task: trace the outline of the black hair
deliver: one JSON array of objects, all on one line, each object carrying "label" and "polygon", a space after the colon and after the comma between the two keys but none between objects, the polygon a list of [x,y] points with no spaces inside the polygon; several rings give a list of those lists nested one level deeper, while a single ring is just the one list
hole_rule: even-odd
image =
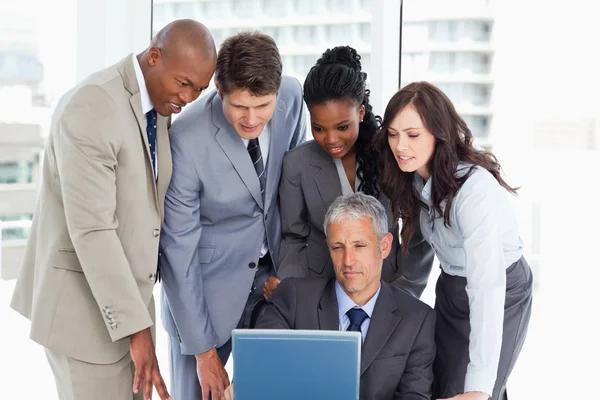
[{"label": "black hair", "polygon": [[304,100],[308,106],[312,104],[322,104],[331,100],[340,100],[347,99],[364,106],[365,112],[363,120],[359,126],[359,133],[355,145],[356,157],[358,165],[357,175],[361,182],[358,190],[378,198],[381,192],[378,180],[378,170],[376,153],[371,141],[381,122],[381,118],[375,115],[369,102],[370,91],[366,87],[367,74],[362,71],[360,55],[350,46],[338,46],[331,49],[326,50],[309,72],[304,83]]}]

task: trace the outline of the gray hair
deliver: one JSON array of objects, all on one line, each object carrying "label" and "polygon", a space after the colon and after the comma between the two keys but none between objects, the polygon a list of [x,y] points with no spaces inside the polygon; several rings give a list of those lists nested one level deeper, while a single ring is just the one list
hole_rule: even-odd
[{"label": "gray hair", "polygon": [[325,234],[327,235],[327,227],[333,223],[338,223],[344,220],[356,220],[365,217],[371,218],[373,228],[380,241],[388,232],[388,219],[386,211],[382,204],[375,197],[358,192],[354,193],[338,197],[330,206],[325,216],[324,227]]}]

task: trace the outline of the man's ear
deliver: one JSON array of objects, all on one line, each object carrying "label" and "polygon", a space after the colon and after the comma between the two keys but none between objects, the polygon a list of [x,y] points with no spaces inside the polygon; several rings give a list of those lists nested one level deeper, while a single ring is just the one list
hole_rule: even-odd
[{"label": "man's ear", "polygon": [[380,242],[380,249],[381,257],[382,259],[386,259],[390,253],[392,248],[393,235],[389,232],[384,235]]},{"label": "man's ear", "polygon": [[162,59],[162,55],[161,51],[158,47],[154,46],[153,46],[148,49],[147,60],[147,62],[152,66],[156,66],[161,60]]},{"label": "man's ear", "polygon": [[213,80],[217,93],[221,99],[223,98],[217,81],[216,76]]}]

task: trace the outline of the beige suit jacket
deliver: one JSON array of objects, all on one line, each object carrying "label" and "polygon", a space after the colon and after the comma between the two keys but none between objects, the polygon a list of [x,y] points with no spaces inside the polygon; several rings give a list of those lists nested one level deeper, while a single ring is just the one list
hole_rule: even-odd
[{"label": "beige suit jacket", "polygon": [[117,362],[129,351],[129,335],[154,325],[154,305],[152,293],[156,278],[159,241],[165,194],[170,180],[172,167],[167,127],[168,119],[159,115],[157,125],[158,180],[154,179],[139,88],[131,55],[116,64],[91,76],[66,94],[57,106],[53,116],[43,162],[43,173],[38,201],[24,261],[11,302],[11,307],[31,320],[31,339],[60,354],[87,362],[100,364]]}]

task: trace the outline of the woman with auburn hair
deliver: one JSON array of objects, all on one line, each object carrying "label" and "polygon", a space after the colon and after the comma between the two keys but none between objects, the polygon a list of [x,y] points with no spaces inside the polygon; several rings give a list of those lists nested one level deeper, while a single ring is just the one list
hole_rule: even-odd
[{"label": "woman with auburn hair", "polygon": [[403,251],[418,227],[434,250],[440,262],[442,271],[436,286],[435,310],[437,315],[436,334],[437,355],[434,367],[434,399],[449,398],[455,400],[506,399],[506,383],[524,342],[531,313],[532,293],[532,276],[529,266],[523,256],[523,244],[519,235],[516,217],[507,194],[517,192],[502,179],[500,166],[494,154],[473,147],[473,135],[448,98],[440,89],[426,82],[415,82],[397,91],[387,106],[381,127],[374,140],[379,153],[380,180],[383,192],[391,200],[394,216],[402,219],[401,235]]}]

